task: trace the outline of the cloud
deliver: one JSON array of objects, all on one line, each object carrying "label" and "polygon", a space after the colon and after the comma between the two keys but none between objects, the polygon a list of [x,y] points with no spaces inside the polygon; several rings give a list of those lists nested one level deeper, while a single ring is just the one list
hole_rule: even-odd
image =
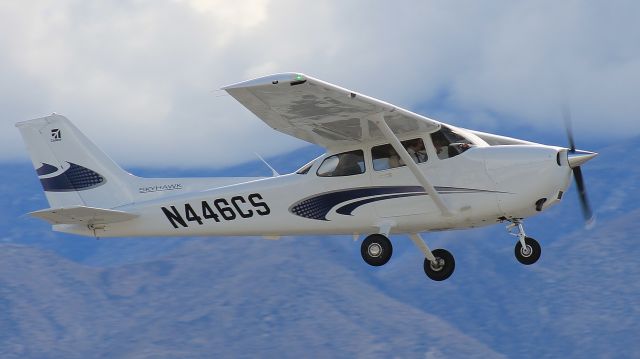
[{"label": "cloud", "polygon": [[569,102],[579,131],[592,136],[626,136],[640,133],[640,102],[635,99],[640,90],[640,31],[635,24],[640,7],[636,2],[592,3],[575,1],[561,2],[403,2],[391,4],[364,2],[309,2],[256,0],[218,1],[185,0],[179,1],[82,2],[64,1],[2,2],[0,6],[0,104],[4,131],[0,132],[0,159],[9,159],[26,155],[13,122],[57,112],[65,115],[117,161],[129,166],[223,166],[253,158],[254,150],[265,156],[281,154],[305,143],[273,131],[232,99],[216,90],[223,85],[274,72],[299,71],[434,117],[446,112],[444,120],[484,130],[498,130],[508,121],[518,121],[533,128],[558,127],[559,107]]}]

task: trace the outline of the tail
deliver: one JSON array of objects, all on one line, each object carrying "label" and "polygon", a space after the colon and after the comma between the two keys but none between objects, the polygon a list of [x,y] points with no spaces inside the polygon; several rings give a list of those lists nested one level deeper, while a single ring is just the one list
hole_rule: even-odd
[{"label": "tail", "polygon": [[20,131],[31,157],[34,167],[42,185],[47,199],[51,208],[65,208],[79,206],[105,208],[112,208],[133,202],[133,196],[129,184],[135,176],[126,172],[98,148],[85,136],[66,118],[60,115],[54,114],[46,117],[22,122],[15,124]]}]

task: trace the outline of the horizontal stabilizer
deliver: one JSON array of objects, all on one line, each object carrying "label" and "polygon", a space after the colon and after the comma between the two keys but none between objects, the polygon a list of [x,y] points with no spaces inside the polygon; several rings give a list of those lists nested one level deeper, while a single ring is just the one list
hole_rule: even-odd
[{"label": "horizontal stabilizer", "polygon": [[73,206],[61,208],[45,209],[28,213],[30,215],[45,220],[53,224],[106,224],[126,221],[138,217],[137,215],[121,211],[83,206]]}]

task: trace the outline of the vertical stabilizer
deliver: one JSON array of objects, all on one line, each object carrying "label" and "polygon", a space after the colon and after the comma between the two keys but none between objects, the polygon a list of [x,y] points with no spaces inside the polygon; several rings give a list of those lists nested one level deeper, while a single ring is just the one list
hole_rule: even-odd
[{"label": "vertical stabilizer", "polygon": [[69,207],[78,205],[105,208],[111,208],[133,202],[132,195],[127,184],[135,177],[123,170],[85,136],[64,116],[53,114],[47,117],[21,122],[16,124],[21,133],[51,208]]}]

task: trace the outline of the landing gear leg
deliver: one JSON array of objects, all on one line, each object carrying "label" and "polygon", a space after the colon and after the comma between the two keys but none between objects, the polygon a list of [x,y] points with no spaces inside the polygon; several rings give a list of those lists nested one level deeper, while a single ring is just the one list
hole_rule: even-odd
[{"label": "landing gear leg", "polygon": [[535,239],[526,236],[522,222],[520,219],[511,219],[512,223],[507,226],[507,230],[510,234],[518,237],[518,241],[516,244],[514,252],[517,260],[521,263],[526,265],[530,265],[536,262],[541,257],[541,247]]},{"label": "landing gear leg", "polygon": [[418,232],[410,235],[410,238],[423,253],[425,257],[424,264],[424,270],[426,275],[431,279],[437,281],[443,281],[451,276],[455,268],[455,260],[451,253],[443,249],[437,249],[431,251]]}]

